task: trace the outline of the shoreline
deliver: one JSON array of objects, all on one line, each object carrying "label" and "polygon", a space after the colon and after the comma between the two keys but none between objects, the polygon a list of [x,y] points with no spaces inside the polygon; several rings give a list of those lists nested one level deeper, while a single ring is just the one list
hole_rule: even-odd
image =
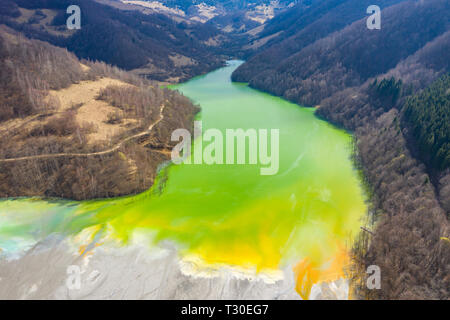
[{"label": "shoreline", "polygon": [[[199,260],[194,257],[180,258],[178,249],[173,243],[167,242],[151,247],[137,241],[127,246],[120,246],[104,239],[99,239],[99,243],[90,250],[81,253],[75,239],[57,237],[53,235],[32,247],[20,258],[7,261],[0,259],[0,272],[4,277],[0,279],[0,298],[5,299],[136,299],[235,299],[239,300],[260,299],[278,299],[301,300],[295,289],[295,282],[291,266],[287,266],[277,272],[276,278],[266,273],[252,274],[245,269],[223,266],[210,273],[202,267],[196,270]],[[348,299],[348,280],[318,283],[312,287],[310,299]],[[80,288],[70,288],[70,275],[65,271],[69,268],[80,271]],[[24,270],[41,270],[28,275],[17,287],[17,282],[12,280]],[[49,261],[55,262],[49,265]]]},{"label": "shoreline", "polygon": [[[202,263],[198,261],[197,257],[194,257],[194,259],[189,258],[182,260],[183,265],[179,271],[186,276],[195,277],[199,277],[202,279],[216,279],[215,275],[219,274],[220,275],[222,271],[226,274],[232,274],[234,278],[242,278],[251,281],[249,278],[257,282],[261,281],[267,285],[271,283],[273,284],[279,282],[283,279],[279,270],[273,273],[269,272],[268,274],[260,273],[256,276],[251,272],[247,269],[243,268],[234,268],[234,266],[240,261],[244,263],[247,261],[255,262],[255,265],[261,265],[261,261],[258,260],[258,258],[261,253],[257,248],[251,247],[249,252],[250,256],[242,255],[243,259],[235,259],[231,256],[227,256],[227,252],[220,252],[216,255],[215,253],[208,251],[204,252],[209,258],[208,254],[211,254],[212,260],[217,259],[217,261],[224,261],[231,262],[224,267],[224,265],[221,265],[215,268],[217,270],[211,273],[211,268],[215,266],[207,265],[207,268],[202,267]],[[156,230],[160,230],[157,228],[161,228],[161,230],[165,230],[166,226],[164,220],[161,225],[158,225],[158,211],[154,211],[156,219],[157,220],[153,221],[150,215],[145,214],[147,206],[141,203],[140,208],[138,202],[137,204],[140,209],[136,210],[138,216],[133,216],[133,212],[130,212],[131,216],[130,218],[132,222],[134,218],[138,220],[135,221],[140,221],[143,219],[149,218],[148,219],[149,226],[153,226]],[[78,230],[78,225],[76,225],[76,220],[83,220],[84,219],[83,215],[89,216],[89,212],[97,212],[96,210],[101,211],[103,205],[102,202],[103,199],[98,199],[99,203],[95,204],[93,201],[89,201],[79,212],[79,219],[78,219],[78,215],[73,217],[75,229],[73,230]],[[274,110],[273,111],[281,112],[282,115],[284,111],[291,115],[300,116],[297,106],[289,106],[283,102],[283,108]],[[133,225],[129,225],[127,230],[127,225],[123,225],[122,216],[118,219],[114,220],[114,227],[122,226],[126,229],[125,233],[125,237],[129,237],[126,235],[129,231],[131,235],[131,232],[135,229]],[[306,266],[305,272],[310,272],[319,270],[320,264],[326,261],[321,261],[325,258],[322,258]],[[186,229],[177,231],[180,236],[171,236],[167,234],[160,239],[172,239],[175,241],[179,240],[180,244],[184,242],[179,239],[181,238],[185,232],[192,232]],[[330,191],[326,188],[318,195],[320,200],[324,202],[324,203],[328,201],[331,195]],[[291,283],[295,283],[297,277],[292,275],[294,272],[294,264],[290,264],[285,268],[289,268],[289,274],[291,274],[289,279],[285,278],[285,280],[289,280]],[[287,205],[293,213],[297,205],[297,199],[295,198],[295,194],[292,193],[289,199],[290,199],[291,204]],[[319,232],[324,231],[319,227],[314,227],[306,223],[304,229],[305,235],[312,230]],[[229,70],[224,72],[216,71],[218,72],[213,73],[215,77],[219,76],[217,85],[220,85],[221,81],[223,82],[224,75],[226,75]],[[112,210],[105,210],[105,216],[111,215],[110,220],[116,216],[115,210],[110,207],[108,207]],[[264,258],[273,258],[278,256],[276,255],[270,255],[274,253],[273,249],[276,251],[279,249],[273,248],[263,253],[269,255]],[[302,116],[306,116],[305,121],[309,121],[305,124],[309,124],[313,117],[312,112],[307,112],[307,117],[305,112]],[[328,251],[329,251],[328,255],[332,255],[335,250],[334,246],[331,242]],[[336,135],[336,143],[343,143],[343,137],[340,135]],[[267,260],[268,263],[264,262],[263,265],[274,265],[274,261]],[[144,198],[146,193],[139,195],[138,194],[136,199],[137,201],[141,200],[142,195]],[[108,224],[109,219],[103,222],[97,221],[95,225],[99,225],[102,223]],[[306,256],[310,253],[307,248],[307,251],[302,253],[301,256]],[[83,228],[86,228],[86,225],[94,225],[90,222],[86,221]],[[328,132],[328,125],[323,124],[325,132]],[[338,217],[334,217],[336,218],[331,219],[329,223],[333,224]],[[276,106],[269,104],[267,108],[276,108]],[[348,204],[352,208],[357,209],[354,204]],[[255,226],[259,226],[258,221],[253,221]],[[298,239],[294,239],[295,237],[291,239],[296,243],[300,240]],[[294,250],[294,243],[291,243],[292,247],[291,250]],[[314,122],[310,125],[316,125],[320,124]],[[297,295],[295,289],[291,291]],[[299,198],[300,202],[306,199]],[[209,238],[206,236],[205,241],[207,242]],[[314,121],[320,121],[320,119],[314,119]],[[189,245],[189,241],[187,241],[185,245]],[[234,90],[232,85],[229,89]],[[331,184],[329,187],[330,188],[334,187]],[[98,213],[102,216],[103,212]],[[224,272],[222,269],[229,270]],[[346,165],[346,159],[343,164]],[[291,256],[294,251],[290,252]],[[297,185],[292,185],[293,188]],[[332,239],[325,238],[331,241]],[[227,83],[230,81],[226,79]],[[177,218],[175,215],[174,217],[176,220]],[[275,244],[279,245],[277,241]],[[236,227],[234,224],[231,226]],[[152,186],[158,186],[156,184]],[[302,196],[299,193],[298,196]],[[123,205],[126,203],[120,203]],[[190,214],[187,211],[186,214]],[[144,227],[142,224],[140,227]],[[187,184],[191,187],[193,186]],[[353,216],[355,213],[353,211]],[[248,106],[251,107],[251,104]],[[264,120],[267,122],[267,119]],[[176,254],[178,255],[178,251]]]}]

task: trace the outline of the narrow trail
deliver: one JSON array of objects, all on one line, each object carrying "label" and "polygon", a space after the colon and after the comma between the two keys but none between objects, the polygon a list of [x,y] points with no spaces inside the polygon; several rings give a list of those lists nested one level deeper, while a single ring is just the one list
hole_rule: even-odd
[{"label": "narrow trail", "polygon": [[[160,108],[160,114],[158,119],[150,125],[148,129],[144,131],[134,135],[125,138],[119,142],[114,146],[106,150],[96,152],[86,153],[65,153],[47,154],[21,157],[5,159],[0,159],[0,163],[4,163],[11,162],[27,160],[40,159],[56,158],[65,157],[89,157],[109,154],[114,152],[118,150],[122,145],[131,140],[137,138],[144,136],[150,133],[154,126],[163,120],[164,116],[163,113],[165,106],[163,103]],[[159,152],[159,149],[154,151]]]}]

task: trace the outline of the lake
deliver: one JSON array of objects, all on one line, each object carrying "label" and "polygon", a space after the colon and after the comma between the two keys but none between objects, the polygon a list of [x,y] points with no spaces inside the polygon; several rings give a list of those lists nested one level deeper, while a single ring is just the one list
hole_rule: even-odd
[{"label": "lake", "polygon": [[186,164],[161,166],[159,178],[153,187],[142,194],[112,199],[82,201],[31,199],[4,199],[0,201],[0,244],[3,254],[15,255],[55,232],[71,237],[88,228],[93,235],[105,234],[125,245],[138,236],[151,245],[166,240],[176,243],[181,256],[195,256],[207,267],[218,268],[229,266],[250,270],[256,273],[269,273],[287,266],[293,266],[297,279],[297,291],[306,298],[312,284],[321,281],[333,280],[344,276],[343,270],[349,262],[347,252],[367,212],[362,184],[352,161],[352,136],[316,117],[313,109],[301,107],[277,97],[251,89],[245,84],[230,82],[231,73],[242,62],[230,61],[227,66],[174,87],[202,108],[197,118],[202,121],[203,129],[217,129],[224,133],[226,129],[279,129],[279,169],[275,175],[260,175],[260,165],[248,164]]}]

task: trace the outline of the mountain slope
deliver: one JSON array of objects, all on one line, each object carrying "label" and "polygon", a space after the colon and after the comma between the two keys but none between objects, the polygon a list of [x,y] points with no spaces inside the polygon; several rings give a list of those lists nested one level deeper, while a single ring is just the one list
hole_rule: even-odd
[{"label": "mountain slope", "polygon": [[[277,64],[275,59],[274,64],[274,70],[265,70],[250,78],[250,85],[259,89],[270,92],[301,104],[310,105],[320,104],[321,100],[344,88],[360,85],[368,79],[387,71],[432,40],[449,29],[448,13],[450,12],[450,5],[447,1],[439,0],[432,0],[424,3],[408,1],[388,8],[382,11],[382,30],[367,30],[365,19],[360,20],[338,32],[317,41]],[[239,70],[233,76],[234,80],[240,80]],[[415,28],[418,23],[422,28]]]},{"label": "mountain slope", "polygon": [[[448,52],[450,52],[450,31],[448,31],[430,42],[415,53],[399,63],[392,69],[387,72],[369,80],[361,86],[347,88],[332,95],[322,101],[320,107],[317,111],[317,114],[337,124],[353,131],[359,126],[363,125],[379,116],[386,111],[394,107],[400,107],[405,97],[421,90],[425,88],[438,78],[450,70],[450,59],[448,59]],[[374,81],[379,81],[380,83],[385,79],[392,79],[401,80],[402,84],[401,94],[402,98],[387,105],[378,103],[377,94],[370,89]]]},{"label": "mountain slope", "polygon": [[[149,15],[143,14],[137,11],[124,11],[100,4],[92,0],[48,0],[44,1],[28,0],[19,0],[14,2],[6,0],[9,11],[2,11],[0,22],[5,24],[29,37],[46,41],[61,47],[66,47],[80,58],[103,61],[128,70],[137,69],[138,73],[146,75],[153,79],[175,81],[188,78],[216,68],[221,65],[222,59],[214,52],[214,48],[206,44],[211,39],[219,39],[220,33],[212,27],[199,24],[179,24],[166,16],[157,14]],[[67,30],[66,23],[68,16],[65,11],[69,5],[79,5],[81,10],[81,30]]]},{"label": "mountain slope", "polygon": [[450,75],[445,75],[438,80],[431,86],[425,90],[421,94],[408,99],[404,107],[404,116],[411,128],[419,150],[421,157],[431,166],[441,170],[450,167]]},{"label": "mountain slope", "polygon": [[[259,73],[266,72],[275,68],[285,59],[299,51],[315,41],[343,28],[366,16],[366,8],[372,3],[367,0],[333,0],[329,1],[319,0],[307,5],[303,2],[291,9],[282,13],[264,25],[264,29],[258,33],[251,43],[258,43],[265,39],[269,39],[264,45],[256,48],[256,50],[248,50],[245,55],[250,55],[248,61],[237,69],[233,76],[236,81],[241,81],[248,82]],[[402,1],[403,0],[382,0],[377,3],[382,9]]]},{"label": "mountain slope", "polygon": [[191,128],[193,119],[198,110],[188,99],[174,91],[160,88],[155,84],[131,74],[99,62],[80,61],[68,51],[37,40],[29,40],[5,27],[0,27],[0,99],[0,197],[33,196],[60,197],[75,199],[83,199],[116,196],[140,192],[148,189],[155,179],[157,166],[170,158],[170,151],[173,145],[170,139],[171,132],[178,128]]}]

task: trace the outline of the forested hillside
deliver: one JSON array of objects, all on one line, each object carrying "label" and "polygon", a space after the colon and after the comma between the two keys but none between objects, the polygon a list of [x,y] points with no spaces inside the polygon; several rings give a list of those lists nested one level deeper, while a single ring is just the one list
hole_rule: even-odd
[{"label": "forested hillside", "polygon": [[[266,24],[261,32],[256,35],[252,42],[257,42],[265,39],[269,39],[265,44],[257,48],[256,52],[249,50],[245,54],[250,56],[247,62],[239,67],[234,73],[233,77],[235,81],[239,81],[248,82],[259,74],[273,72],[283,61],[317,40],[343,28],[366,16],[366,8],[372,3],[367,0],[317,0],[315,1],[303,1],[293,8],[277,16]],[[405,0],[382,0],[377,2],[377,5],[383,8],[400,2]]]},{"label": "forested hillside", "polygon": [[[448,57],[450,50],[450,30],[436,38],[415,53],[406,59],[401,61],[397,66],[386,73],[369,80],[361,86],[347,88],[334,94],[330,97],[322,100],[320,107],[317,111],[318,114],[348,129],[353,130],[362,125],[376,118],[388,109],[396,106],[400,108],[401,104],[405,97],[425,88],[433,81],[442,75],[450,69],[450,60]],[[369,89],[375,81],[381,82],[385,79],[392,79],[392,78],[402,82],[400,96],[394,104],[384,104],[380,106],[380,100],[377,96],[377,92]]]},{"label": "forested hillside", "polygon": [[[366,27],[367,7],[374,3],[368,0],[306,0],[261,26],[248,22],[254,29],[249,31],[240,26],[246,15],[239,11],[204,24],[177,22],[165,15],[118,9],[89,0],[2,0],[0,4],[0,197],[35,195],[81,199],[116,196],[140,192],[153,185],[157,165],[169,159],[171,147],[170,134],[175,128],[190,128],[198,108],[177,92],[160,88],[153,80],[177,82],[208,71],[221,65],[226,56],[243,55],[249,59],[233,73],[233,81],[248,81],[251,86],[283,97],[304,106],[315,106],[317,116],[354,133],[354,161],[361,171],[369,199],[369,219],[353,250],[357,271],[353,279],[356,297],[382,299],[450,299],[450,225],[448,220],[450,208],[450,2],[446,0],[379,0],[377,4],[382,8],[381,30],[370,30]],[[82,30],[66,30],[66,7],[77,3],[82,9]],[[369,265],[377,265],[382,269],[381,290],[368,290],[365,276]],[[205,4],[245,7],[246,2],[209,0]],[[217,30],[213,25],[232,26],[236,39]],[[193,3],[183,0],[172,0],[167,4],[188,9]]]},{"label": "forested hillside", "polygon": [[140,192],[149,188],[155,179],[157,166],[169,158],[172,144],[170,137],[171,132],[178,128],[191,128],[194,116],[199,110],[187,98],[172,90],[160,88],[153,83],[119,69],[100,62],[79,61],[72,53],[44,42],[28,39],[3,26],[0,33],[0,197],[33,196],[62,197],[74,199],[83,199],[116,196]]},{"label": "forested hillside", "polygon": [[[52,108],[52,102],[44,99],[49,90],[53,89],[55,90],[66,87],[73,83],[79,81],[85,77],[79,62],[74,55],[61,48],[56,48],[47,43],[38,41],[33,42],[25,41],[21,35],[15,35],[8,32],[6,28],[0,28],[0,121],[19,117],[23,117],[45,111]],[[17,38],[21,40],[16,44],[12,40]]]},{"label": "forested hillside", "polygon": [[[370,78],[386,72],[394,67],[401,61],[414,53],[436,37],[447,31],[450,25],[448,16],[442,13],[450,11],[450,4],[444,0],[431,0],[426,2],[406,1],[388,8],[382,11],[383,20],[381,30],[368,30],[365,18],[358,21],[338,32],[323,38],[317,38],[315,42],[278,63],[279,57],[273,57],[274,70],[265,70],[251,77],[249,82],[251,86],[282,96],[297,103],[311,106],[319,104],[322,100],[343,89],[360,85]],[[232,79],[241,80],[238,69]]]},{"label": "forested hillside", "polygon": [[407,121],[412,129],[412,133],[415,139],[422,158],[433,167],[435,167],[439,170],[443,170],[450,167],[450,75],[447,74],[439,79],[432,85],[421,93],[408,99],[404,107],[404,114]]},{"label": "forested hillside", "polygon": [[[5,24],[29,37],[46,41],[58,46],[67,48],[81,58],[103,61],[128,70],[135,69],[139,73],[157,80],[169,80],[174,81],[188,78],[209,71],[221,65],[222,60],[207,44],[210,39],[218,39],[220,33],[214,27],[200,24],[188,24],[178,23],[163,15],[148,15],[135,11],[122,11],[96,2],[92,0],[47,0],[43,1],[31,0],[4,0],[1,5],[7,9],[0,12],[0,22]],[[81,10],[81,30],[67,30],[66,21],[69,16],[65,11],[69,5],[79,5]]]}]

